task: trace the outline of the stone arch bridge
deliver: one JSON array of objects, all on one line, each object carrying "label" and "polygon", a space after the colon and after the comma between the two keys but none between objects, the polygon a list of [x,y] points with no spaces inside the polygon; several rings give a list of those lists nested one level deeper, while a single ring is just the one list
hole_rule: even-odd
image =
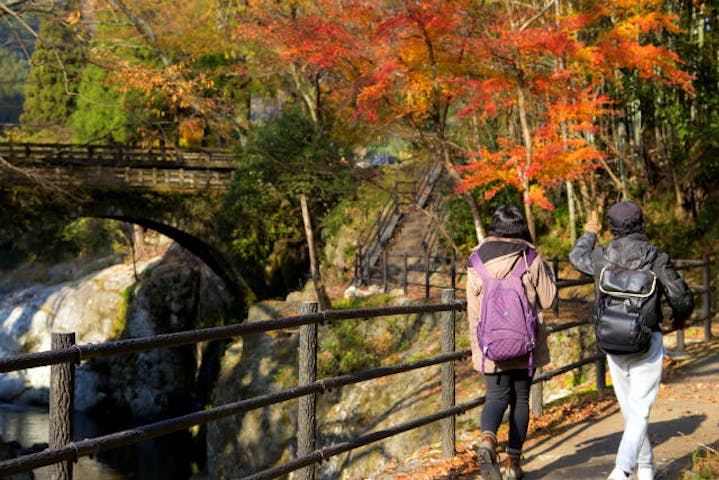
[{"label": "stone arch bridge", "polygon": [[136,224],[154,230],[171,238],[201,259],[220,276],[235,295],[247,301],[254,296],[242,273],[242,268],[232,262],[228,244],[221,242],[221,226],[217,217],[219,201],[228,190],[234,177],[237,164],[236,156],[228,151],[206,150],[181,150],[169,147],[140,148],[115,145],[83,145],[36,143],[0,143],[0,190],[5,208],[12,208],[20,189],[30,193],[46,214],[66,217],[70,220],[82,217],[108,218]]}]

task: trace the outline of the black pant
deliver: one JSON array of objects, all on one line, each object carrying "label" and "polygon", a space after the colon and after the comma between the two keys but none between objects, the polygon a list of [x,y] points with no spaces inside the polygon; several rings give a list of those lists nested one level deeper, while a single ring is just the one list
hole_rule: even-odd
[{"label": "black pant", "polygon": [[521,452],[526,437],[529,421],[529,395],[532,379],[527,369],[506,370],[496,374],[484,374],[486,389],[486,398],[481,417],[481,430],[496,433],[502,421],[505,412],[508,406],[510,407],[509,424],[509,435],[508,448]]}]

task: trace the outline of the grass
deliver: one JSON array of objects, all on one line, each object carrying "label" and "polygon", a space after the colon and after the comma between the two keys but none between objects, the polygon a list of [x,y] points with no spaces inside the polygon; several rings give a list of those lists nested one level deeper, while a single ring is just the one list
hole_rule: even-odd
[{"label": "grass", "polygon": [[680,480],[714,480],[719,478],[719,453],[716,448],[708,446],[703,446],[700,448],[696,449],[692,457],[692,466],[681,473]]}]

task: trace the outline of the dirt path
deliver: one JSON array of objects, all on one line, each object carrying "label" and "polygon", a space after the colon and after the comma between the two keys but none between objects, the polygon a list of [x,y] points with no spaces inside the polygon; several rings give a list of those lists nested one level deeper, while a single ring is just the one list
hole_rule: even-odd
[{"label": "dirt path", "polygon": [[[650,423],[650,437],[653,445],[657,470],[656,480],[679,480],[681,470],[691,465],[693,456],[707,445],[715,448],[719,439],[719,342],[706,343],[688,340],[685,354],[679,355],[674,349],[673,335],[664,339],[668,354],[665,360],[665,373],[658,398],[651,412]],[[591,401],[576,405],[567,404],[550,409],[539,419],[533,419],[533,425],[524,453],[525,480],[605,480],[613,467],[616,450],[623,430],[623,420],[611,390]],[[457,455],[451,459],[440,459],[440,447],[434,446],[421,452],[415,457],[370,477],[373,480],[458,480],[481,479],[472,447],[478,432],[458,432]]]},{"label": "dirt path", "polygon": [[[680,471],[691,464],[693,454],[706,445],[715,445],[719,438],[719,343],[703,344],[688,344],[686,355],[680,356],[668,348],[669,359],[666,378],[661,386],[659,396],[652,409],[650,419],[650,436],[654,450],[658,480],[678,479]],[[612,401],[603,405],[593,416],[555,428],[543,439],[530,442],[525,450],[527,475],[525,480],[550,479],[604,480],[613,467],[616,450],[622,434],[624,423],[616,403]]]}]

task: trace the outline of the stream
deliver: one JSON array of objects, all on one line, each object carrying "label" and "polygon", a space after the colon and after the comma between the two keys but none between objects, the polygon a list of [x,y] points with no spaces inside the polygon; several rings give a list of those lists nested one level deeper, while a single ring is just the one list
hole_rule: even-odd
[{"label": "stream", "polygon": [[[95,458],[83,457],[73,466],[73,478],[99,480],[150,479],[156,480],[169,479],[179,480],[192,478],[189,459],[191,458],[189,436],[184,434],[145,441],[132,446],[100,453]],[[4,441],[17,441],[25,448],[48,441],[48,409],[20,406],[4,403],[0,405],[0,435]],[[103,431],[97,423],[82,413],[76,411],[75,416],[74,435],[76,440],[97,437],[123,427],[116,427],[107,432]],[[35,480],[51,480],[51,467],[44,467],[34,470]]]}]

